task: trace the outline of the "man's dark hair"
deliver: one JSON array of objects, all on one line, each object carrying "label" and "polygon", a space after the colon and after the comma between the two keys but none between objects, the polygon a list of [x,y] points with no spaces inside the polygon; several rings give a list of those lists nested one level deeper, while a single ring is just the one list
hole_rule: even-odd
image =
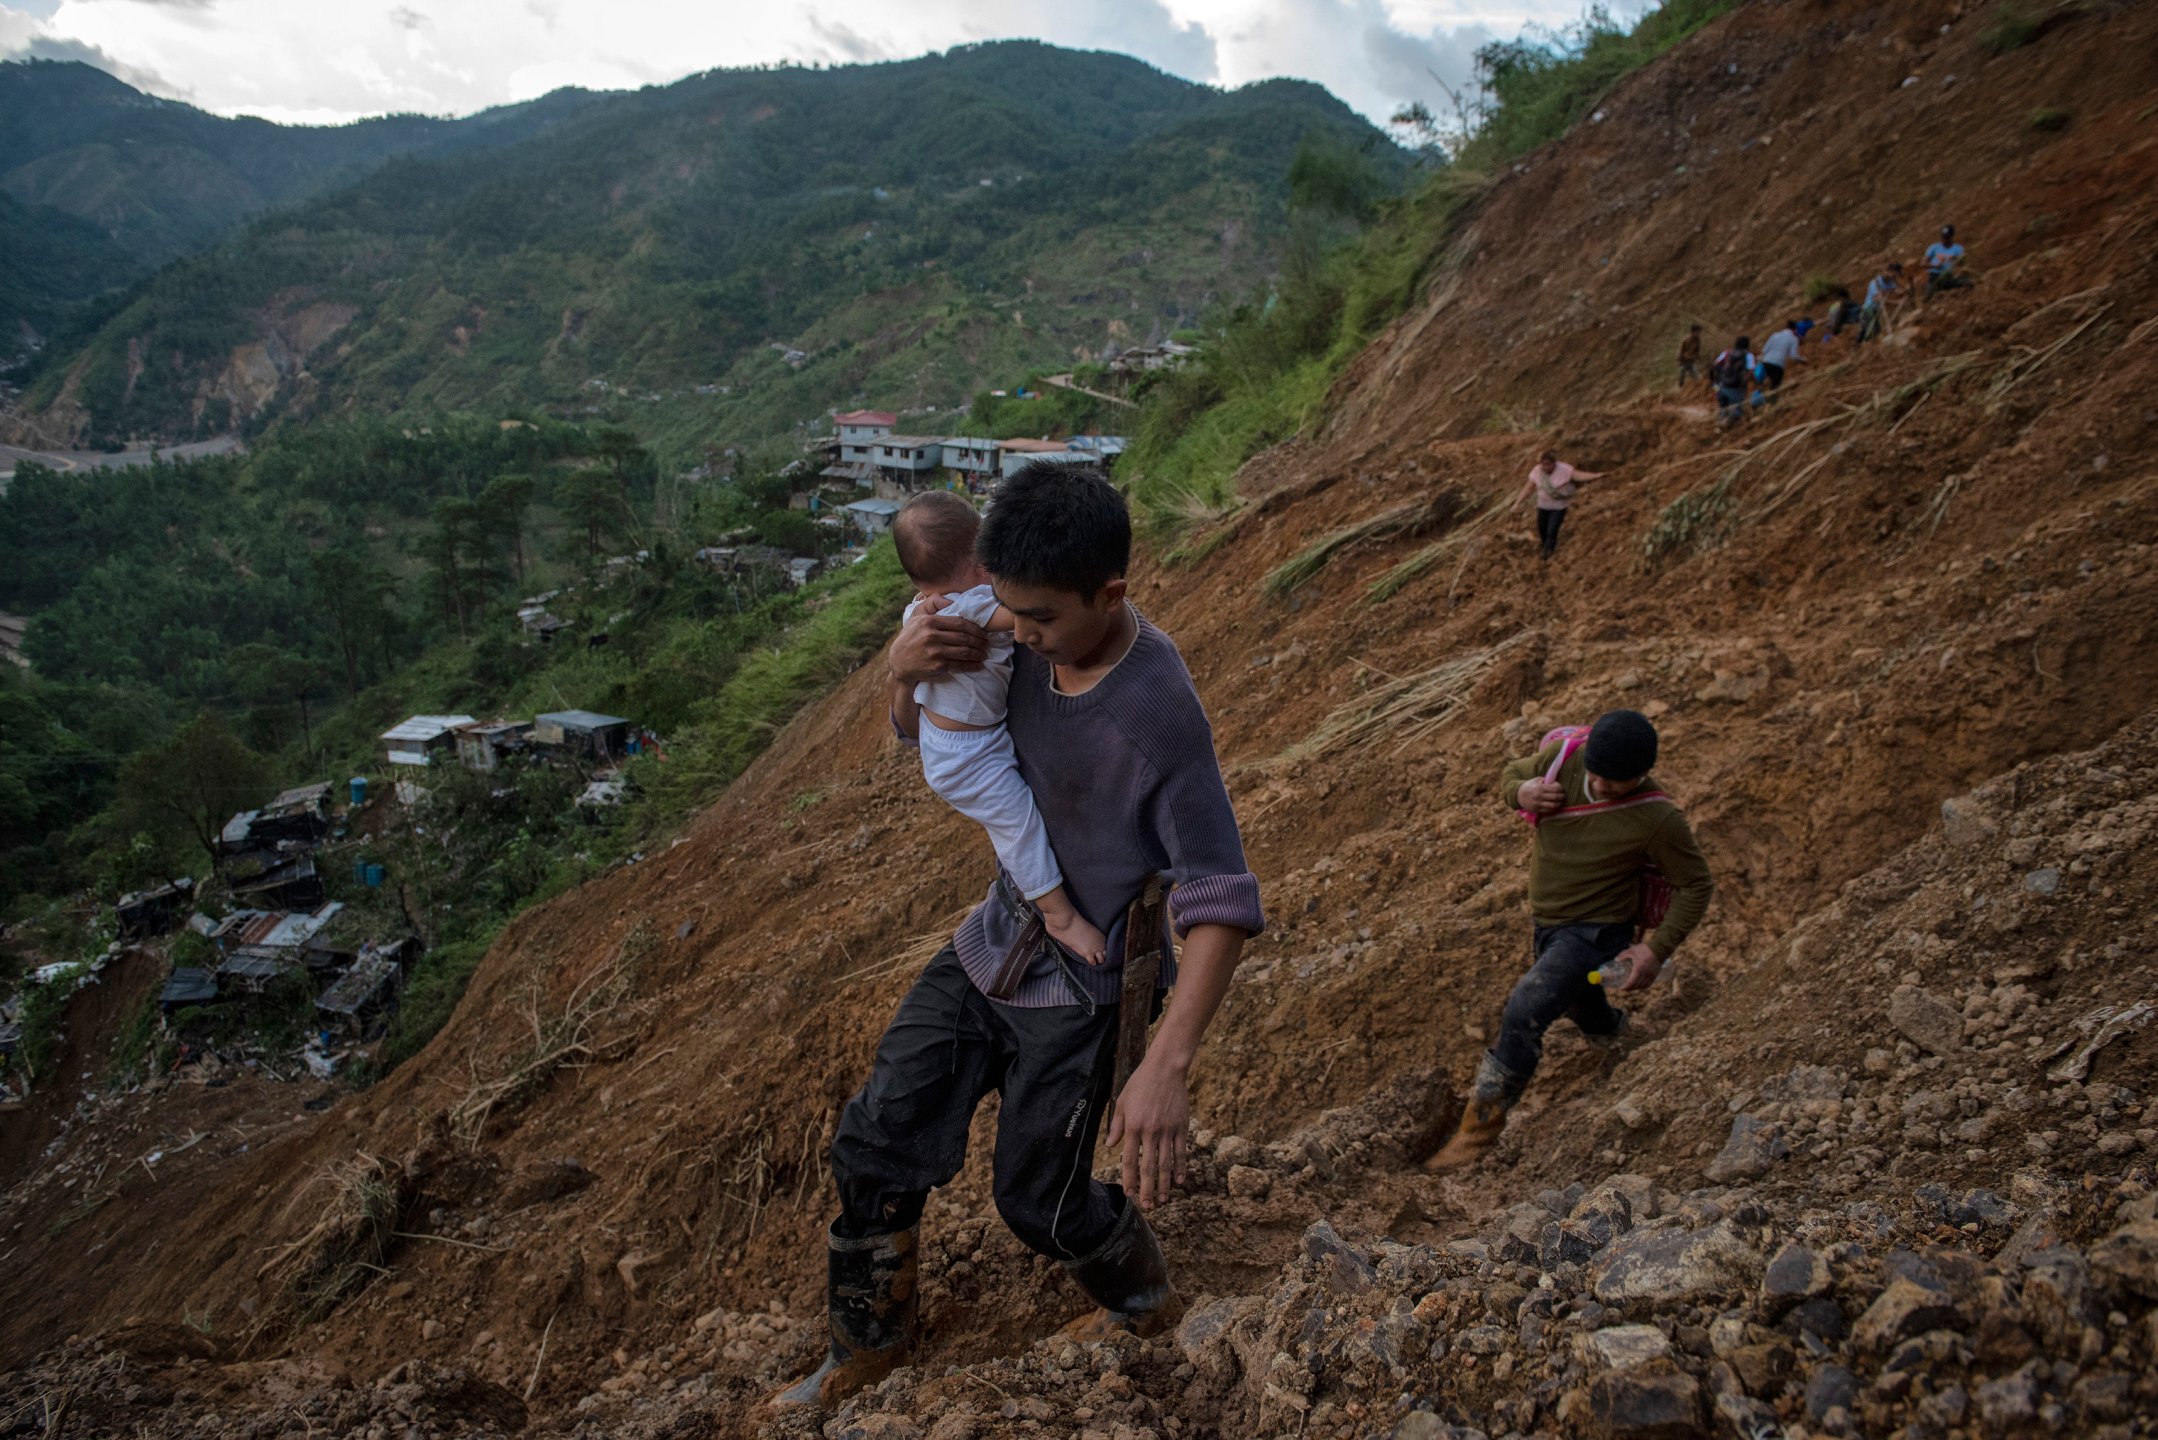
[{"label": "man's dark hair", "polygon": [[976,558],[999,579],[1094,597],[1108,581],[1126,573],[1130,562],[1131,524],[1126,501],[1096,466],[1037,460],[1024,466],[999,485],[976,539]]},{"label": "man's dark hair", "polygon": [[952,491],[932,490],[911,496],[896,514],[892,528],[895,546],[904,571],[918,584],[932,584],[951,578],[970,558],[981,519],[970,504]]},{"label": "man's dark hair", "polygon": [[1743,335],[1736,338],[1732,347],[1734,350],[1745,351],[1750,349],[1750,337]]}]

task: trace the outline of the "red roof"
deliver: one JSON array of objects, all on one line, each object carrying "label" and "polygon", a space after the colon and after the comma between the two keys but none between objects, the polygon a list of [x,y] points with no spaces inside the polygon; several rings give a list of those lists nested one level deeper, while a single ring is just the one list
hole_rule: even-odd
[{"label": "red roof", "polygon": [[1000,442],[1002,447],[1006,452],[1018,453],[1061,453],[1069,448],[1067,442],[1027,439],[1011,439]]},{"label": "red roof", "polygon": [[855,426],[878,426],[889,427],[896,423],[896,415],[892,413],[868,410],[857,410],[839,414],[834,417],[836,424]]}]

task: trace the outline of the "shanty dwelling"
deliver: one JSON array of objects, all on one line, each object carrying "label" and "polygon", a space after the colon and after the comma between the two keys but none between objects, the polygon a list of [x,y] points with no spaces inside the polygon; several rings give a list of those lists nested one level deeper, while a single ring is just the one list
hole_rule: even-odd
[{"label": "shanty dwelling", "polygon": [[941,465],[942,441],[935,437],[892,434],[881,438],[874,448],[874,461],[879,473],[877,493],[888,498],[909,494],[920,487]]},{"label": "shanty dwelling", "polygon": [[633,726],[629,719],[582,710],[544,713],[535,718],[533,732],[534,743],[605,762],[626,754]]},{"label": "shanty dwelling", "polygon": [[471,715],[414,715],[382,734],[380,738],[386,745],[388,762],[394,765],[425,766],[431,764],[436,755],[454,749],[457,729],[477,723]]},{"label": "shanty dwelling", "polygon": [[873,464],[872,447],[883,437],[890,433],[896,421],[896,416],[888,411],[856,410],[834,415],[834,422],[839,438],[839,461],[843,464],[868,466]]},{"label": "shanty dwelling", "polygon": [[225,957],[215,972],[221,991],[229,995],[235,993],[259,994],[288,966],[279,952],[264,946],[241,946]]},{"label": "shanty dwelling", "polygon": [[323,781],[286,790],[259,810],[250,828],[250,837],[253,841],[317,843],[331,830],[332,781]]},{"label": "shanty dwelling", "polygon": [[234,864],[229,882],[233,901],[249,908],[283,911],[311,911],[324,903],[325,891],[312,854],[305,851],[279,854],[257,852]]},{"label": "shanty dwelling", "polygon": [[160,996],[161,1008],[168,1019],[184,1008],[214,1004],[221,998],[215,976],[211,971],[194,967],[176,967],[168,978]]},{"label": "shanty dwelling", "polygon": [[796,556],[788,560],[787,571],[789,585],[799,588],[814,578],[821,563],[816,557]]},{"label": "shanty dwelling", "polygon": [[455,742],[459,763],[469,770],[492,771],[508,756],[527,750],[534,726],[526,722],[495,721],[464,726],[457,731]]},{"label": "shanty dwelling", "polygon": [[317,1012],[349,1033],[360,1034],[394,1000],[402,986],[408,961],[418,953],[417,942],[408,938],[380,946],[370,943],[363,946],[358,959],[315,1001]]},{"label": "shanty dwelling", "polygon": [[166,933],[183,921],[192,902],[195,887],[192,878],[182,877],[163,886],[122,896],[115,906],[119,936],[124,939],[141,939]]},{"label": "shanty dwelling", "polygon": [[872,498],[853,502],[844,507],[851,523],[861,532],[865,539],[872,539],[889,531],[902,502],[887,498]]},{"label": "shanty dwelling", "polygon": [[1105,467],[1124,452],[1128,444],[1126,436],[1076,435],[1064,443],[1069,451],[1086,455],[1092,461]]}]

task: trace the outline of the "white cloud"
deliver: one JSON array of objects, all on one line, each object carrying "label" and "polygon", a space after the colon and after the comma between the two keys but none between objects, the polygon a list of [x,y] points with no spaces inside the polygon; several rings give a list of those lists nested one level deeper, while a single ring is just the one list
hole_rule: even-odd
[{"label": "white cloud", "polygon": [[456,114],[536,96],[566,83],[598,89],[654,84],[707,68],[788,61],[840,64],[916,55],[957,44],[1022,35],[1072,47],[1121,51],[1189,79],[1232,86],[1279,75],[1313,79],[1380,122],[1403,99],[1440,99],[1429,70],[1456,84],[1466,78],[1476,44],[1516,33],[1525,22],[1563,23],[1579,15],[1579,0],[1088,0],[1047,7],[1013,6],[1009,0],[916,0],[903,7],[881,0],[540,0],[0,0],[0,56],[39,53],[83,57],[137,83],[226,114],[251,113],[288,121],[325,122],[393,111]]}]

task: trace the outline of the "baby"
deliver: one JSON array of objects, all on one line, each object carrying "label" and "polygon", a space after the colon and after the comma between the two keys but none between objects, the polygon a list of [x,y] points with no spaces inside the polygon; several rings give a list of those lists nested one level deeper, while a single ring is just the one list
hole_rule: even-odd
[{"label": "baby", "polygon": [[1014,617],[996,601],[987,574],[974,557],[974,539],[981,520],[971,505],[952,492],[931,490],[910,498],[894,518],[893,533],[899,559],[920,593],[906,608],[907,619],[936,597],[947,601],[939,613],[964,617],[988,630],[988,652],[980,670],[951,673],[917,685],[913,696],[923,711],[919,739],[925,779],[936,794],[987,831],[1001,865],[1024,896],[1035,905],[1051,938],[1092,965],[1105,960],[1106,938],[1071,904],[1031,791],[1021,776],[1006,721],[1012,666]]}]

